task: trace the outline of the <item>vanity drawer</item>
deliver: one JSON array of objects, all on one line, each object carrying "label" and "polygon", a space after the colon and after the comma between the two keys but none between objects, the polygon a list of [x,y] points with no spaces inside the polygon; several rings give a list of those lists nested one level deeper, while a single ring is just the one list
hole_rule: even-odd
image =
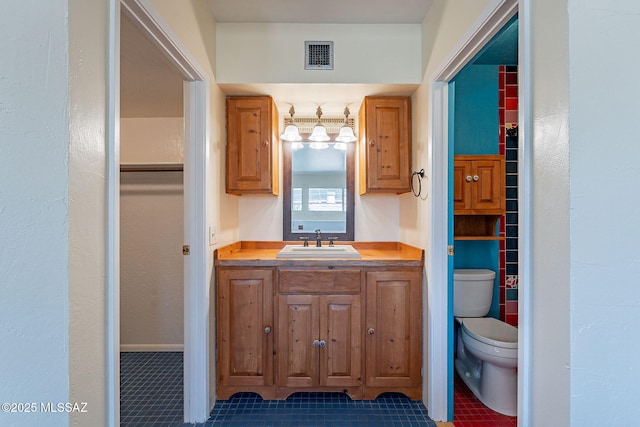
[{"label": "vanity drawer", "polygon": [[359,293],[361,288],[361,269],[306,269],[279,269],[278,292],[283,293]]}]

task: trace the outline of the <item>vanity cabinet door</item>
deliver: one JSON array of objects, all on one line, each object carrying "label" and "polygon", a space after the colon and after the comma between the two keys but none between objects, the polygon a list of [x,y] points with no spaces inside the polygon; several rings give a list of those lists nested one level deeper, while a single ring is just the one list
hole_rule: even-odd
[{"label": "vanity cabinet door", "polygon": [[421,393],[422,309],[421,300],[421,271],[411,271],[403,270],[387,271],[369,271],[366,275],[366,317],[365,328],[366,344],[365,349],[366,355],[365,398],[371,398],[383,391],[399,391],[414,399],[420,398]]},{"label": "vanity cabinet door", "polygon": [[359,113],[360,163],[360,193],[404,193],[410,191],[411,179],[411,122],[410,97],[365,97]]},{"label": "vanity cabinet door", "polygon": [[218,398],[226,398],[237,391],[243,391],[239,387],[262,386],[273,386],[273,357],[273,283],[274,271],[270,269],[220,269],[218,272],[217,299],[218,393]]},{"label": "vanity cabinet door", "polygon": [[329,295],[320,297],[320,340],[326,342],[326,346],[320,348],[320,385],[332,387],[345,387],[360,386],[362,382],[362,355],[361,342],[362,338],[361,297],[359,293],[358,295]]},{"label": "vanity cabinet door", "polygon": [[278,296],[278,385],[282,387],[298,388],[322,386],[333,387],[356,387],[362,385],[361,374],[362,357],[361,348],[361,324],[360,295],[309,295],[287,294]]},{"label": "vanity cabinet door", "polygon": [[278,195],[278,145],[279,139],[277,135],[278,123],[277,111],[270,97],[232,97],[227,99],[227,134],[226,157],[226,192],[232,194],[256,194],[265,193]]},{"label": "vanity cabinet door", "polygon": [[290,295],[278,295],[278,302],[278,387],[313,387],[319,384],[318,372],[319,368],[318,362],[319,358],[319,303],[318,296],[294,294]]}]

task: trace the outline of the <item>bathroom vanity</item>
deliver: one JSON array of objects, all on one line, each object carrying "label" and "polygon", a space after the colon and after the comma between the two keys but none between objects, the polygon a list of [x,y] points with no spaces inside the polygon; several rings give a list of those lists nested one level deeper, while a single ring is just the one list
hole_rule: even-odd
[{"label": "bathroom vanity", "polygon": [[296,242],[239,242],[216,250],[214,254],[217,288],[217,397],[223,400],[240,391],[256,392],[266,399],[283,399],[295,391],[334,391],[345,392],[354,399],[375,399],[379,394],[390,391],[403,393],[412,399],[420,399],[422,383],[422,280],[424,261],[424,250],[394,242],[350,242],[351,246],[359,253],[360,258],[279,258],[278,253],[287,245],[303,245]]}]

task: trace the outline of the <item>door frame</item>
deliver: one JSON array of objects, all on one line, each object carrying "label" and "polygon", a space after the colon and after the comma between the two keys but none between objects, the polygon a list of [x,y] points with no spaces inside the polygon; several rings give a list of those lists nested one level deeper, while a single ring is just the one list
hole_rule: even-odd
[{"label": "door frame", "polygon": [[519,264],[523,266],[519,276],[522,291],[519,296],[519,309],[518,401],[518,425],[525,426],[530,423],[530,387],[532,373],[530,367],[530,333],[532,324],[529,307],[531,301],[530,278],[530,243],[531,239],[529,214],[530,182],[530,115],[530,68],[529,2],[525,0],[491,0],[483,12],[444,61],[429,78],[430,91],[430,145],[432,152],[430,189],[432,209],[429,245],[427,280],[430,285],[429,308],[428,400],[427,405],[430,415],[434,420],[445,421],[449,419],[448,408],[449,399],[453,399],[453,381],[449,380],[453,364],[451,362],[453,346],[451,342],[452,320],[452,283],[450,279],[447,253],[449,220],[449,152],[448,148],[449,102],[448,86],[450,81],[515,14],[519,13],[519,38],[518,42],[520,82],[519,87],[519,169],[518,184],[520,189],[519,208],[520,215]]},{"label": "door frame", "polygon": [[108,246],[107,250],[108,264],[108,323],[107,327],[108,375],[108,425],[116,427],[120,424],[120,335],[120,280],[119,262],[120,224],[119,209],[120,177],[120,80],[120,11],[125,12],[167,58],[184,79],[184,170],[183,174],[184,190],[184,244],[190,245],[190,255],[184,257],[184,422],[205,422],[210,411],[209,374],[209,274],[210,268],[207,224],[209,184],[209,82],[206,74],[148,0],[109,0],[109,46],[108,50],[109,112],[107,133],[108,211]]}]

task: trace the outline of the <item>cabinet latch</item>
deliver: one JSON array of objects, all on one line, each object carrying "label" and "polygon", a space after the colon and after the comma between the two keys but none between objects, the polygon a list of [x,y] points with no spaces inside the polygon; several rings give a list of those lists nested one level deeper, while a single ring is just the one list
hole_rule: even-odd
[{"label": "cabinet latch", "polygon": [[190,246],[188,245],[183,245],[182,249],[183,255],[190,255]]},{"label": "cabinet latch", "polygon": [[448,245],[447,248],[447,255],[450,256],[454,256],[454,245]]}]

